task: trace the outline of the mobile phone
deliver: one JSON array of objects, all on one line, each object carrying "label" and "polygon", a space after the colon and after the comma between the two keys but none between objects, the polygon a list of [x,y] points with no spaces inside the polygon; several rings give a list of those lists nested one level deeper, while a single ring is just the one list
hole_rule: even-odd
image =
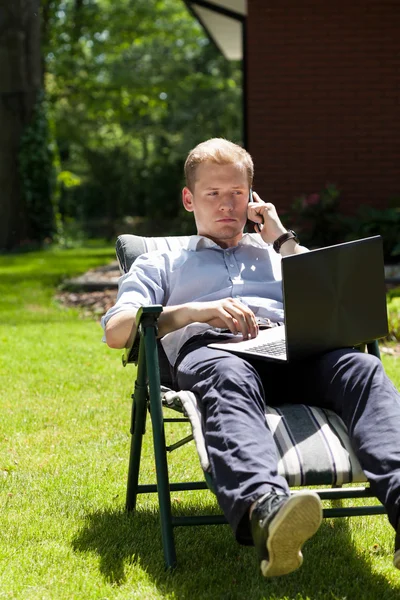
[{"label": "mobile phone", "polygon": [[[261,228],[259,223],[252,222],[252,224],[256,232],[261,233]],[[249,195],[249,203],[253,202],[253,192],[252,188],[250,188]]]}]

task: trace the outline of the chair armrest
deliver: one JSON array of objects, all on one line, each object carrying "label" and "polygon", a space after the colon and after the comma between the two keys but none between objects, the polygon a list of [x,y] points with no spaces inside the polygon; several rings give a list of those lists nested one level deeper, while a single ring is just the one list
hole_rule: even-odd
[{"label": "chair armrest", "polygon": [[375,340],[371,342],[366,344],[368,353],[373,355],[380,359],[381,359],[378,340]]},{"label": "chair armrest", "polygon": [[142,330],[147,327],[154,327],[157,333],[158,328],[157,325],[158,318],[163,310],[162,305],[149,305],[151,306],[140,307],[136,316],[136,334],[132,344],[130,347],[126,348],[122,357],[122,362],[124,367],[129,363],[137,364],[141,334]]}]

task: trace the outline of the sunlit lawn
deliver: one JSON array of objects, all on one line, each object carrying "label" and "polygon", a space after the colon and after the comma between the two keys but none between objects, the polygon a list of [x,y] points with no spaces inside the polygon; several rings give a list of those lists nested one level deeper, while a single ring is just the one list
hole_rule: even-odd
[{"label": "sunlit lawn", "polygon": [[[253,549],[238,546],[227,526],[177,529],[175,533],[179,567],[173,574],[164,572],[155,496],[143,496],[139,499],[137,516],[133,518],[124,511],[125,491],[129,445],[130,398],[134,376],[134,367],[122,368],[118,351],[111,351],[102,344],[100,323],[59,306],[53,299],[55,287],[63,277],[77,274],[114,258],[113,248],[84,249],[0,257],[0,598],[43,599],[130,599],[134,598],[219,599],[377,599],[400,598],[400,573],[392,568],[393,533],[384,516],[325,521],[317,535],[305,546],[305,561],[302,569],[288,577],[270,581],[261,579]],[[172,455],[172,478],[201,478],[198,463],[191,444]],[[173,510],[217,509],[211,493],[200,491],[173,495]],[[154,482],[150,426],[144,449],[144,479]],[[384,356],[384,362],[388,373],[400,389],[400,359]]]}]

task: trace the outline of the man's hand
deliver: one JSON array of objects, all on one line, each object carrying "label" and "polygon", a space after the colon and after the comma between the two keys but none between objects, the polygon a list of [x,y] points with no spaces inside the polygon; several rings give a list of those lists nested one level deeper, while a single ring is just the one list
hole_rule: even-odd
[{"label": "man's hand", "polygon": [[233,334],[241,333],[245,339],[257,337],[258,331],[258,326],[253,312],[245,305],[239,301],[233,298],[227,298],[222,300],[207,302],[193,302],[188,305],[192,321],[206,323],[214,327],[229,329]]},{"label": "man's hand", "polygon": [[238,300],[233,298],[227,298],[225,299],[208,302],[193,302],[181,305],[165,307],[159,318],[158,327],[159,337],[188,325],[195,322],[207,323],[213,327],[226,328],[234,334],[241,333],[245,339],[257,337],[258,331],[258,326],[253,312],[245,305]]},{"label": "man's hand", "polygon": [[248,204],[248,219],[261,225],[261,230],[260,235],[266,243],[272,244],[278,237],[287,232],[287,230],[283,225],[280,220],[274,205],[270,203],[264,203],[256,192],[253,192],[253,200],[255,201]]}]

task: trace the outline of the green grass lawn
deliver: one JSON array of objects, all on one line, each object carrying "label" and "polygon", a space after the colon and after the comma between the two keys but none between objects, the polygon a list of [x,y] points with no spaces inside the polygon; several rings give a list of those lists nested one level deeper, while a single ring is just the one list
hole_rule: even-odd
[{"label": "green grass lawn", "polygon": [[[392,568],[393,533],[384,516],[325,521],[316,536],[306,544],[304,565],[300,570],[284,578],[266,581],[259,574],[254,549],[237,546],[228,526],[175,529],[179,568],[172,574],[164,571],[156,498],[150,495],[140,496],[136,518],[124,512],[125,492],[129,446],[130,399],[134,378],[134,367],[121,368],[120,352],[108,349],[101,341],[102,332],[98,322],[84,318],[76,311],[59,306],[53,299],[56,285],[65,277],[78,274],[114,258],[113,248],[90,248],[0,257],[0,598],[41,599],[260,599],[288,600],[324,599],[335,600],[395,599],[400,597],[400,573]],[[171,456],[171,478],[202,478],[192,443]],[[173,494],[174,511],[218,510],[213,496],[207,491]],[[155,482],[150,425],[144,449],[144,480]],[[400,358],[385,356],[383,360],[388,373],[400,389]],[[170,439],[178,438],[178,432],[170,430]]]}]

